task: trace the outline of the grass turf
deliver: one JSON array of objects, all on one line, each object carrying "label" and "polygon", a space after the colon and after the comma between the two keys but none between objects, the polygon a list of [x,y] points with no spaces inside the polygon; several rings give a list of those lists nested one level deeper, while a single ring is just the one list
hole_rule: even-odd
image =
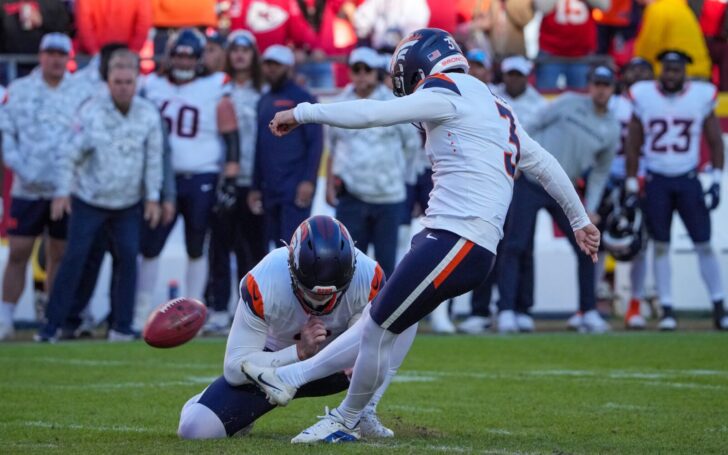
[{"label": "grass turf", "polygon": [[0,344],[0,453],[298,453],[556,453],[701,453],[728,453],[728,336],[717,333],[650,333],[585,336],[558,333],[507,337],[419,336],[398,377],[378,407],[382,420],[396,432],[396,439],[335,446],[302,447],[289,445],[290,438],[317,420],[325,405],[335,406],[343,396],[299,400],[260,419],[249,437],[215,441],[179,441],[175,433],[181,405],[221,372],[224,340],[203,339],[172,350],[155,350],[141,343],[74,342],[56,345]]}]

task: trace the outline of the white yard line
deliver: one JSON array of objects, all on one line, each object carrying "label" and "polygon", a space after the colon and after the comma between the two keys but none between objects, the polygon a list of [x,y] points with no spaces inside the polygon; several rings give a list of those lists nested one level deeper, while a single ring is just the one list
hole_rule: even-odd
[{"label": "white yard line", "polygon": [[76,366],[101,367],[107,366],[112,367],[123,366],[142,367],[189,370],[189,369],[200,370],[217,370],[221,369],[221,364],[195,363],[163,363],[150,361],[138,362],[128,361],[106,360],[69,359],[50,357],[29,357],[25,358],[13,357],[0,357],[0,362],[8,362],[19,363],[30,362],[39,363],[62,364]]},{"label": "white yard line", "polygon": [[608,402],[601,407],[607,409],[617,410],[638,411],[646,411],[650,409],[649,407],[629,404],[617,403]]},{"label": "white yard line", "polygon": [[114,432],[131,433],[154,433],[158,431],[149,428],[141,427],[119,426],[90,425],[74,424],[67,424],[44,421],[24,421],[22,422],[0,422],[0,426],[7,427],[29,427],[55,429],[64,429],[90,431]]}]

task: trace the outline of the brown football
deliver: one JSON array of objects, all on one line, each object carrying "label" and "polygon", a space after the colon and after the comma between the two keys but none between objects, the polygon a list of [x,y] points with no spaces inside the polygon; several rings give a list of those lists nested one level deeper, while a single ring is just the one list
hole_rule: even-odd
[{"label": "brown football", "polygon": [[194,338],[206,319],[206,306],[198,300],[185,298],[177,298],[160,305],[152,312],[148,318],[143,331],[143,339],[151,346],[159,348],[168,348],[178,346]]}]

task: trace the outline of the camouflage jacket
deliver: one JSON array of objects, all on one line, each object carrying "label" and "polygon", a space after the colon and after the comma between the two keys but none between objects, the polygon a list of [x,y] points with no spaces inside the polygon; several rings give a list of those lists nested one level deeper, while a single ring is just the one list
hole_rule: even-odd
[{"label": "camouflage jacket", "polygon": [[13,183],[12,196],[29,199],[51,198],[55,191],[55,175],[56,165],[54,161],[59,146],[68,142],[71,134],[71,124],[79,99],[73,93],[69,75],[65,76],[57,87],[52,88],[45,83],[39,70],[35,70],[30,75],[16,80],[8,87],[7,102],[0,116],[0,128],[3,133],[3,156],[5,164],[13,171],[15,177]]},{"label": "camouflage jacket", "polygon": [[97,96],[86,102],[75,120],[73,137],[66,146],[62,147],[58,159],[57,184],[56,196],[66,196],[72,193],[88,204],[107,209],[122,209],[132,206],[142,199],[158,201],[162,182],[162,129],[161,118],[155,106],[150,102],[140,97],[134,97],[129,111],[125,116],[117,109],[109,95]]}]

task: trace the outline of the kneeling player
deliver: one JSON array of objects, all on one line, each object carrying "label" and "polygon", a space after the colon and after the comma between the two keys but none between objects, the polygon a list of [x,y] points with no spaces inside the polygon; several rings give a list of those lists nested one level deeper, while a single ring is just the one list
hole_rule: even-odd
[{"label": "kneeling player", "polygon": [[[224,366],[224,374],[199,394],[191,398],[182,409],[178,434],[183,439],[219,438],[247,434],[255,420],[275,407],[247,378],[241,368],[243,361],[270,367],[282,366],[312,357],[319,349],[341,335],[336,344],[343,348],[314,367],[335,373],[299,388],[294,398],[329,395],[348,389],[349,381],[343,370],[353,367],[359,347],[359,338],[343,332],[357,321],[384,284],[385,277],[378,264],[356,249],[345,227],[332,217],[316,216],[304,221],[295,232],[290,245],[271,252],[240,281],[240,299],[227,343]],[[375,412],[377,403],[389,384],[387,379],[370,401],[362,419],[362,436],[388,437],[394,434],[379,422]],[[388,375],[389,380],[396,373],[417,332],[415,324],[395,349],[399,356],[392,362]]]}]

